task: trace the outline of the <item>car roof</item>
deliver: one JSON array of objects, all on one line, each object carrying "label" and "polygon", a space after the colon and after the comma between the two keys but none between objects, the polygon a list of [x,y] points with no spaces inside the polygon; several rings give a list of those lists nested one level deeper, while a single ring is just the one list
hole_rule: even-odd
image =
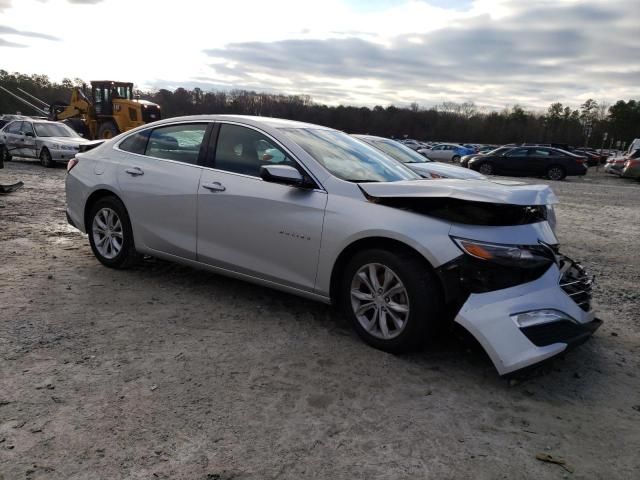
[{"label": "car roof", "polygon": [[331,128],[319,125],[308,123],[278,118],[257,116],[220,114],[211,114],[207,115],[199,115],[175,117],[164,119],[154,123],[156,125],[160,125],[168,123],[190,121],[210,121],[221,120],[236,121],[257,127],[264,125],[274,128],[308,128],[330,130],[336,130]]}]

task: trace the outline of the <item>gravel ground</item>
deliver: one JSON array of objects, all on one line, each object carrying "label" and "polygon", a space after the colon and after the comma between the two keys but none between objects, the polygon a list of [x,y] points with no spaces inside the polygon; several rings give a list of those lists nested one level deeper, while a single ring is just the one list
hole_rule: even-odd
[{"label": "gravel ground", "polygon": [[[640,184],[592,172],[586,178],[552,183],[562,202],[558,208],[559,236],[565,253],[582,261],[599,279],[594,301],[604,324],[593,339],[536,374],[518,381],[499,378],[486,356],[449,337],[428,352],[396,357],[368,347],[326,306],[242,282],[152,259],[129,271],[114,271],[101,266],[93,257],[86,238],[66,224],[64,213],[64,168],[45,169],[27,160],[10,162],[0,174],[0,184],[24,180],[24,189],[0,199],[0,479],[215,479],[276,478],[379,479],[450,478],[621,479],[640,478],[640,343],[639,292]],[[540,452],[565,459],[569,468],[535,459]]]}]

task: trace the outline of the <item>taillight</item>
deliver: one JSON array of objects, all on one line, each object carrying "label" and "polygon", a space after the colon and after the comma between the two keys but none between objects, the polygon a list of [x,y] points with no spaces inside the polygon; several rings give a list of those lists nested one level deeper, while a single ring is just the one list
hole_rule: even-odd
[{"label": "taillight", "polygon": [[575,159],[576,163],[580,164],[584,164],[586,161],[586,159],[584,158],[577,158]]},{"label": "taillight", "polygon": [[67,173],[71,171],[79,162],[79,160],[78,159],[74,157],[75,158],[70,159],[67,164]]}]

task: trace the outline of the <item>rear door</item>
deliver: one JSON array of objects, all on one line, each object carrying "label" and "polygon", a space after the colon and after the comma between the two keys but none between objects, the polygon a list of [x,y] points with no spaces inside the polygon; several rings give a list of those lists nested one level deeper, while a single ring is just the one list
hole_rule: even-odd
[{"label": "rear door", "polygon": [[263,181],[259,176],[261,165],[272,163],[294,166],[304,174],[304,170],[278,142],[255,128],[229,123],[220,123],[212,168],[204,168],[198,195],[198,260],[211,265],[270,281],[309,291],[314,289],[327,194],[319,186],[304,188]]},{"label": "rear door", "polygon": [[22,138],[21,155],[24,157],[33,158],[37,158],[37,153],[35,133],[32,122],[27,121],[22,122],[21,132]]},{"label": "rear door", "polygon": [[506,155],[499,157],[497,161],[499,166],[500,171],[508,174],[523,175],[531,174],[528,164],[528,154],[529,148],[525,147],[521,147],[519,148],[515,148],[509,151]]},{"label": "rear door", "polygon": [[10,155],[15,156],[20,156],[21,143],[19,141],[21,128],[23,121],[14,121],[7,126],[3,131],[3,137],[2,141]]},{"label": "rear door", "polygon": [[211,123],[203,122],[186,122],[167,125],[141,131],[126,138],[116,147],[123,151],[118,172],[118,181],[124,201],[130,215],[136,241],[155,251],[195,260],[196,256],[196,208],[198,187],[202,170],[201,164]]},{"label": "rear door", "polygon": [[547,167],[552,163],[551,161],[554,157],[555,150],[549,148],[541,147],[534,147],[530,149],[528,155],[529,159],[529,163],[531,170],[532,174],[541,176],[546,174]]}]

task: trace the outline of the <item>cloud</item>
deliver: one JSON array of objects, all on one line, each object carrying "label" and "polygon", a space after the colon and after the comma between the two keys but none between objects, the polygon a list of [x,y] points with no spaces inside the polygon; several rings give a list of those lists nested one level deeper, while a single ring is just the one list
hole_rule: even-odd
[{"label": "cloud", "polygon": [[15,29],[14,28],[0,25],[0,35],[4,34],[15,35],[25,37],[37,38],[42,39],[53,41],[59,41],[59,38],[51,35],[35,32],[23,31]]},{"label": "cloud", "polygon": [[[68,3],[75,4],[97,4],[102,2],[105,0],[67,0]],[[0,11],[8,9],[12,6],[12,0],[0,0]],[[45,3],[49,0],[38,0],[43,3]]]},{"label": "cloud", "polygon": [[270,42],[238,42],[204,51],[211,59],[212,77],[264,89],[289,83],[290,91],[310,94],[325,101],[342,102],[369,97],[364,103],[408,103],[416,100],[425,103],[437,103],[444,99],[461,101],[472,100],[485,105],[501,105],[518,102],[542,109],[552,101],[592,96],[597,99],[606,98],[610,91],[640,95],[636,74],[640,55],[640,38],[637,34],[637,18],[640,8],[635,0],[601,2],[592,0],[578,4],[555,2],[514,2],[507,17],[493,18],[487,14],[475,16],[428,33],[414,33],[382,39],[359,35],[324,39],[299,38]]},{"label": "cloud", "polygon": [[0,37],[0,47],[22,48],[27,47],[24,45],[8,41]]}]

